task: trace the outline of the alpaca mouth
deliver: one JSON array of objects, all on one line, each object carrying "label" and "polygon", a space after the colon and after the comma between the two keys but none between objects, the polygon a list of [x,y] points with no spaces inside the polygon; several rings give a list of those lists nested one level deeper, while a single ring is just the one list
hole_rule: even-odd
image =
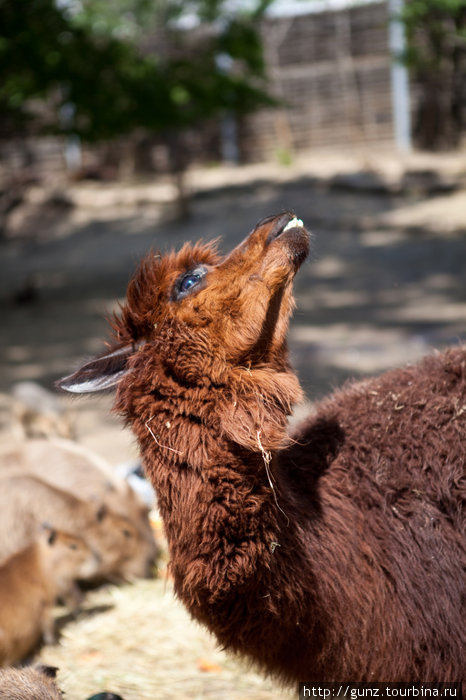
[{"label": "alpaca mouth", "polygon": [[289,230],[293,228],[298,228],[303,229],[304,225],[302,220],[295,217],[289,221],[285,226],[282,231],[282,233],[284,233]]},{"label": "alpaca mouth", "polygon": [[309,252],[309,234],[306,230],[302,220],[289,213],[278,217],[268,234],[266,241],[266,247],[276,241],[280,241],[280,243],[285,245],[288,250],[291,259],[296,269],[300,266],[307,256]]}]

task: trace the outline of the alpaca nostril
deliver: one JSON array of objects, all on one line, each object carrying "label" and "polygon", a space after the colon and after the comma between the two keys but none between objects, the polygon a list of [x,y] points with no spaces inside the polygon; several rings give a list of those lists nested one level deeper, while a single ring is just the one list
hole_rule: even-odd
[{"label": "alpaca nostril", "polygon": [[279,236],[284,230],[287,225],[296,218],[293,214],[287,212],[282,215],[278,217],[274,224],[272,226],[267,236],[266,241],[266,245],[268,245]]}]

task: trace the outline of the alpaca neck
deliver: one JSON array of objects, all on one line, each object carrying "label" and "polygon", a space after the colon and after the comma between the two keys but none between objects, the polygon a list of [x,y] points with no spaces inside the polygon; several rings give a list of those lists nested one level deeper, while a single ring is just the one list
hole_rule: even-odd
[{"label": "alpaca neck", "polygon": [[[270,568],[275,549],[280,546],[283,528],[290,522],[280,502],[280,494],[272,476],[271,452],[252,453],[212,432],[202,438],[203,462],[201,466],[195,450],[189,454],[168,452],[169,445],[162,446],[162,439],[153,439],[145,458],[155,488],[171,551],[173,572],[176,580],[179,574],[180,586],[194,586],[193,577],[199,577],[196,586],[205,593],[209,588],[209,596],[214,596],[235,586],[244,584],[252,577],[256,577],[261,568]],[[190,572],[190,566],[195,560],[196,564]],[[192,442],[197,442],[194,434]]]},{"label": "alpaca neck", "polygon": [[[302,585],[308,565],[296,521],[287,507],[285,490],[280,483],[276,468],[286,436],[286,421],[292,402],[300,398],[300,389],[296,378],[284,365],[283,370],[234,368],[225,372],[214,364],[201,377],[188,374],[194,364],[192,356],[181,362],[181,353],[169,363],[153,352],[143,349],[136,358],[138,365],[127,384],[121,385],[116,406],[124,411],[139,441],[146,470],[155,488],[169,546],[176,592],[195,617],[209,626],[225,645],[236,647],[249,614],[260,615],[272,623],[261,625],[261,631],[276,635],[276,626],[287,616],[295,629],[305,595]],[[306,574],[308,588],[310,574]]]},{"label": "alpaca neck", "polygon": [[[292,519],[289,515],[278,484],[273,481],[275,453],[270,464],[262,453],[252,453],[212,432],[203,438],[209,457],[203,468],[185,462],[182,455],[171,453],[157,445],[152,438],[144,440],[145,462],[156,490],[171,555],[170,565],[177,594],[196,618],[210,627],[225,646],[241,649],[245,642],[241,641],[242,629],[250,631],[250,615],[259,616],[263,624],[257,630],[258,636],[276,635],[278,624],[284,637],[299,633],[299,615],[304,606],[305,594],[301,587],[307,564]],[[291,617],[291,630],[283,625],[283,619]],[[303,577],[295,576],[290,581],[289,574],[297,569]]]},{"label": "alpaca neck", "polygon": [[[129,418],[141,444],[145,465],[156,490],[170,545],[174,571],[180,558],[180,567],[186,566],[190,549],[201,552],[211,572],[212,549],[215,556],[224,548],[223,561],[215,564],[227,570],[230,566],[229,557],[234,557],[250,543],[245,569],[253,569],[265,554],[268,560],[288,520],[281,511],[279,485],[273,482],[273,468],[271,444],[280,428],[282,437],[285,433],[286,415],[272,421],[271,410],[262,423],[266,426],[264,431],[254,425],[244,437],[244,427],[254,421],[249,414],[255,410],[255,403],[242,401],[241,396],[225,399],[222,390],[209,389],[209,403],[204,398],[187,402],[186,395],[196,390],[174,389],[176,378],[167,375],[152,393],[149,402],[147,395],[132,408]],[[235,430],[244,444],[248,440],[255,448],[254,452],[248,447],[242,447],[235,438]],[[204,583],[210,577],[201,574]],[[228,576],[221,586],[228,585]],[[245,371],[245,381],[251,376]],[[134,383],[131,388],[134,397]]]}]

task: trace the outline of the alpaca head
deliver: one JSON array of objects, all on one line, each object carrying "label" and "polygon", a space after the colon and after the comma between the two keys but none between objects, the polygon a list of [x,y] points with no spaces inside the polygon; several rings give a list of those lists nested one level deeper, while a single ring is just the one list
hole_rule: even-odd
[{"label": "alpaca head", "polygon": [[214,244],[185,245],[179,252],[164,256],[149,254],[142,262],[129,285],[126,303],[112,321],[117,343],[105,353],[59,383],[62,388],[77,393],[101,390],[120,384],[119,408],[124,412],[123,389],[127,381],[131,383],[132,391],[150,391],[159,385],[161,366],[188,386],[201,385],[206,376],[214,384],[228,384],[235,369],[251,371],[258,369],[288,373],[286,338],[289,318],[293,306],[292,285],[295,274],[309,251],[309,236],[301,222],[287,212],[261,221],[244,241],[225,257],[219,255]]}]

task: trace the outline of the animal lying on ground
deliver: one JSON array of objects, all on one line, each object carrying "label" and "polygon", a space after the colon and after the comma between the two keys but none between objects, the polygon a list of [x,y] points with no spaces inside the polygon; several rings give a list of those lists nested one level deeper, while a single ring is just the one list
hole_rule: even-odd
[{"label": "animal lying on ground", "polygon": [[153,565],[153,553],[141,539],[139,533],[130,520],[111,511],[104,504],[85,501],[34,476],[26,474],[11,476],[7,469],[2,479],[2,471],[0,466],[0,559],[12,554],[35,539],[38,526],[45,520],[68,532],[83,536],[89,544],[100,556],[99,568],[92,576],[114,580],[128,579],[139,576],[148,576]]},{"label": "animal lying on ground", "polygon": [[466,678],[466,546],[465,542],[466,378],[466,349],[463,345],[426,358],[420,364],[388,372],[378,378],[348,384],[325,400],[288,436],[286,423],[293,403],[301,399],[300,385],[289,363],[286,336],[293,303],[292,280],[309,251],[309,236],[301,222],[287,212],[261,221],[245,241],[224,258],[211,245],[185,245],[178,254],[147,255],[130,283],[125,304],[114,320],[114,343],[106,352],[60,382],[62,388],[77,393],[117,387],[115,406],[125,417],[138,439],[146,470],[155,488],[168,539],[175,590],[193,617],[211,629],[223,646],[245,655],[284,681],[455,681]]},{"label": "animal lying on ground", "polygon": [[77,579],[91,577],[97,572],[98,559],[82,538],[44,526],[41,536],[33,543],[0,564],[0,665],[10,665],[22,659],[35,647],[42,637],[46,643],[53,643],[55,639],[54,623],[52,615],[52,608],[58,597],[66,600],[70,594],[74,601],[73,585]]},{"label": "animal lying on ground", "polygon": [[[62,492],[65,501],[68,492],[73,500],[77,498],[81,504],[85,503],[84,509],[92,508],[92,518],[99,510],[102,525],[103,535],[108,542],[104,542],[103,564],[108,561],[106,575],[127,579],[150,576],[159,552],[148,517],[148,508],[124,479],[116,477],[107,463],[93,452],[69,440],[55,438],[27,440],[0,453],[0,478],[15,476],[34,476]],[[47,519],[55,522],[50,514]],[[119,548],[118,556],[115,548]],[[104,508],[99,509],[100,503]]]},{"label": "animal lying on ground", "polygon": [[55,680],[57,668],[43,665],[32,666],[21,668],[10,668],[0,669],[0,700],[62,700],[63,696],[57,686]]}]

